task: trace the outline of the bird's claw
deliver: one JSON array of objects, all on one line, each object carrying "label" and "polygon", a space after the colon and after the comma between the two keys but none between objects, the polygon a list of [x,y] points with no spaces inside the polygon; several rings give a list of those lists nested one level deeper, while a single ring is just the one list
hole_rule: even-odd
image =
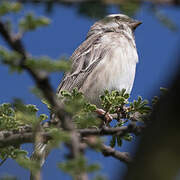
[{"label": "bird's claw", "polygon": [[104,118],[103,119],[105,123],[105,124],[109,124],[113,119],[113,117],[107,112],[102,109],[96,109],[96,112],[100,118]]}]

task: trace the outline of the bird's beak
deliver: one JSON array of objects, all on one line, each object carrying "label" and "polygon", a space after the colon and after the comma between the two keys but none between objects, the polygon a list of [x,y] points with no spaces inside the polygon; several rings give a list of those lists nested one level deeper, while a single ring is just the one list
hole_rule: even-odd
[{"label": "bird's beak", "polygon": [[135,21],[130,24],[130,25],[133,30],[135,30],[138,26],[142,24],[142,22],[140,21]]}]

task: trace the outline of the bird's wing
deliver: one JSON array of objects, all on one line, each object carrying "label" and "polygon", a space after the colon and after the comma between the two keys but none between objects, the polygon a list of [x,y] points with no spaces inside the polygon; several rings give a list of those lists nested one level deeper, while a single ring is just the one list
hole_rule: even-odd
[{"label": "bird's wing", "polygon": [[106,49],[106,47],[102,47],[104,46],[100,43],[101,35],[99,35],[101,34],[90,37],[83,42],[75,51],[71,57],[72,65],[72,67],[71,72],[68,73],[64,75],[63,79],[59,85],[57,93],[60,94],[58,93],[62,90],[66,90],[70,91],[74,88],[80,89],[82,86],[87,77],[101,60],[104,56]]}]

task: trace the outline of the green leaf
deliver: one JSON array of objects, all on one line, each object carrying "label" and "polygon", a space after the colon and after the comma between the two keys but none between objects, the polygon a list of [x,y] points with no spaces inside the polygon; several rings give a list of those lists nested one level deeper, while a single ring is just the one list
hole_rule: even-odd
[{"label": "green leaf", "polygon": [[48,117],[46,114],[40,114],[39,119],[40,123],[41,122],[45,120],[49,118]]},{"label": "green leaf", "polygon": [[133,137],[134,136],[131,136],[128,132],[127,134],[123,136],[123,139],[127,141],[132,141]]},{"label": "green leaf", "polygon": [[33,13],[28,13],[24,18],[20,20],[19,24],[19,28],[24,32],[36,30],[39,27],[46,26],[50,24],[50,20],[46,17],[38,17],[37,19]]},{"label": "green leaf", "polygon": [[40,166],[38,162],[33,160],[31,160],[26,156],[23,155],[25,154],[19,154],[15,159],[18,164],[23,167],[29,170],[34,173],[38,171],[40,168]]},{"label": "green leaf", "polygon": [[104,95],[100,96],[100,97],[102,104],[103,109],[108,112],[112,113],[116,113],[118,108],[122,107],[126,104],[128,104],[128,102],[129,94],[127,94],[125,89],[123,89],[120,91],[114,90],[110,92],[106,90],[105,89]]},{"label": "green leaf", "polygon": [[143,100],[141,96],[139,96],[137,102],[135,99],[132,104],[131,102],[130,105],[130,113],[138,112],[142,114],[142,115],[149,114],[151,111],[152,110],[150,106],[148,106],[148,102],[149,103],[147,100]]},{"label": "green leaf", "polygon": [[15,13],[19,12],[20,11],[22,6],[21,3],[16,2],[12,2],[2,1],[0,4],[0,16],[2,16],[8,13],[14,12]]},{"label": "green leaf", "polygon": [[16,119],[15,112],[11,106],[12,105],[8,103],[4,103],[0,105],[0,130],[8,130],[17,129],[20,124]]},{"label": "green leaf", "polygon": [[6,158],[10,158],[15,159],[20,156],[24,156],[23,157],[27,156],[27,151],[20,149],[17,148],[13,146],[7,146],[9,147],[1,148],[0,149],[0,159],[2,159],[2,160]]}]

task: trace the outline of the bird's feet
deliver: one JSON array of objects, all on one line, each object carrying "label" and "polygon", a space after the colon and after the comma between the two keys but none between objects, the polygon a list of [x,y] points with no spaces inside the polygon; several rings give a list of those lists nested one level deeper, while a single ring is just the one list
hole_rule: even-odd
[{"label": "bird's feet", "polygon": [[107,112],[102,109],[96,109],[96,111],[94,111],[98,114],[98,118],[99,116],[102,120],[103,119],[104,122],[106,126],[107,125],[113,120],[113,117]]}]

